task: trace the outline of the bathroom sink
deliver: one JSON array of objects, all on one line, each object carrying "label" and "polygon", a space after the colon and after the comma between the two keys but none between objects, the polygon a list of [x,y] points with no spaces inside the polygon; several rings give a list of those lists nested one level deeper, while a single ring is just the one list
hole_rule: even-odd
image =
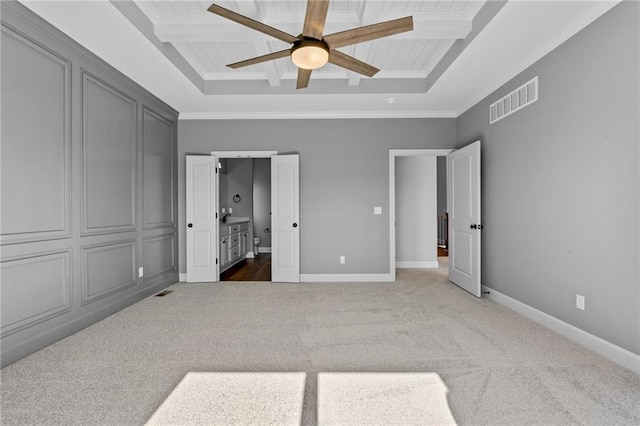
[{"label": "bathroom sink", "polygon": [[225,224],[233,224],[237,223],[248,222],[250,218],[246,217],[228,217]]}]

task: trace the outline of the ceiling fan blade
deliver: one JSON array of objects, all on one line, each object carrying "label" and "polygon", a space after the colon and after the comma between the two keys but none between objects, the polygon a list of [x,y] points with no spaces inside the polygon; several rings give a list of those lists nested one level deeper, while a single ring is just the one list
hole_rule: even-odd
[{"label": "ceiling fan blade", "polygon": [[355,44],[404,32],[413,30],[413,18],[410,16],[408,17],[392,20],[335,33],[323,37],[323,39],[331,49],[342,47]]},{"label": "ceiling fan blade", "polygon": [[331,63],[366,76],[371,77],[377,73],[380,70],[353,57],[336,50],[331,50],[328,61]]},{"label": "ceiling fan blade", "polygon": [[320,40],[322,39],[325,23],[329,5],[329,0],[308,0],[303,30],[302,35],[308,37]]},{"label": "ceiling fan blade", "polygon": [[235,69],[268,61],[277,59],[291,55],[290,54],[290,49],[280,51],[271,53],[246,60],[227,65],[229,67]]},{"label": "ceiling fan blade", "polygon": [[277,29],[230,10],[214,4],[212,4],[208,9],[208,11],[258,31],[271,36],[288,43],[293,43],[299,40],[299,38]]},{"label": "ceiling fan blade", "polygon": [[300,68],[298,68],[298,72],[296,89],[306,88],[308,86],[312,70]]}]

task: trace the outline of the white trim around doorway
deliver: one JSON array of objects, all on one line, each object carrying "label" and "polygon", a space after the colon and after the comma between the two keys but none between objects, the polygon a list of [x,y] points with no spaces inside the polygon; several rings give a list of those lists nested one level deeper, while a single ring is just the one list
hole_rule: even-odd
[{"label": "white trim around doorway", "polygon": [[218,158],[269,158],[275,155],[278,155],[278,151],[212,151],[210,155],[215,156]]},{"label": "white trim around doorway", "polygon": [[445,157],[456,150],[454,149],[389,149],[389,228],[390,236],[389,245],[390,243],[389,276],[393,282],[396,278],[396,243],[395,220],[395,212],[396,206],[395,200],[396,196],[395,191],[395,161],[396,157],[426,156],[441,157]]}]

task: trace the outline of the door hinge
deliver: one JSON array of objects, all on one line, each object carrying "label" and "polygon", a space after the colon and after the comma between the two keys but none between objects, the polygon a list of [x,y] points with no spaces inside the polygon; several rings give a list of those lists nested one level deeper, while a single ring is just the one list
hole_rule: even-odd
[{"label": "door hinge", "polygon": [[216,258],[216,266],[218,263],[218,258]]},{"label": "door hinge", "polygon": [[215,213],[215,218],[218,219],[218,213]]}]

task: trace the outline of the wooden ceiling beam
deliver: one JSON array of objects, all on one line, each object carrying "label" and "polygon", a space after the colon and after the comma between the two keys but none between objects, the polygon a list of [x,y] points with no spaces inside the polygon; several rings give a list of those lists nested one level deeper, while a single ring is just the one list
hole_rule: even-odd
[{"label": "wooden ceiling beam", "polygon": [[[244,42],[250,42],[277,41],[272,37],[230,21],[212,19],[200,16],[175,16],[170,19],[164,18],[154,18],[154,34],[163,42]],[[469,13],[464,11],[408,14],[413,16],[414,30],[392,36],[396,39],[463,39],[470,33],[472,26],[472,19]],[[329,34],[373,23],[369,22],[362,23],[355,15],[351,14],[349,19],[327,20],[324,34]],[[299,34],[302,27],[303,21],[287,20],[280,19],[276,20],[266,19],[266,24],[292,34]],[[371,14],[366,17],[367,21],[380,22],[387,20],[391,15],[387,14],[378,16]]]}]

